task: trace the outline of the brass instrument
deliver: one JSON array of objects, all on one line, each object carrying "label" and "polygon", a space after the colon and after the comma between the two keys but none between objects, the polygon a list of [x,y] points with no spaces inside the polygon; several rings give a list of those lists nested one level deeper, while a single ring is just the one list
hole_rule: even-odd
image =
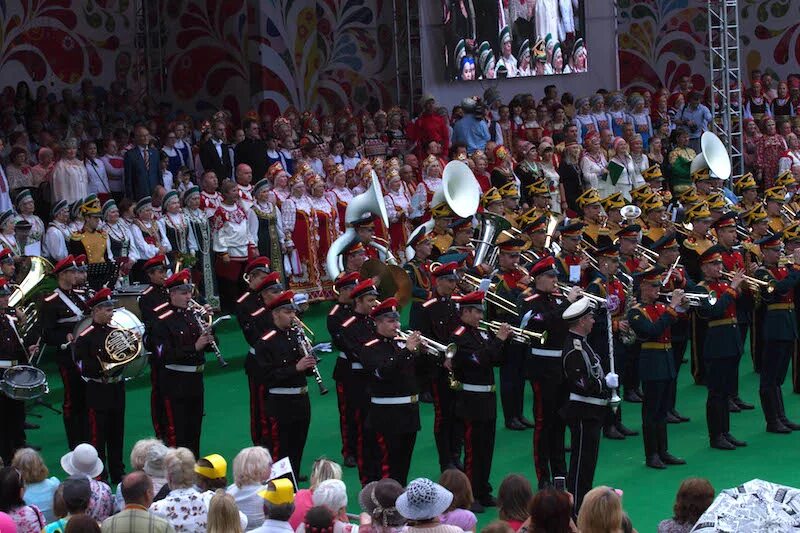
[{"label": "brass instrument", "polygon": [[[589,293],[581,289],[579,293],[581,297],[585,297],[589,299],[597,304],[605,306],[606,302],[606,299]],[[562,283],[558,282],[557,286],[560,290],[566,294],[570,292],[573,286],[566,283]]]},{"label": "brass instrument", "polygon": [[390,244],[387,240],[374,236],[370,240],[366,245],[375,248],[383,256],[383,260],[386,264],[394,266],[399,266],[399,260],[391,253]]},{"label": "brass instrument", "polygon": [[[745,275],[742,280],[755,292],[759,292],[763,287],[769,295],[776,290],[776,284],[774,280],[764,281],[757,278]],[[724,279],[731,280],[735,274],[731,272],[723,271],[721,274]]]},{"label": "brass instrument", "polygon": [[[296,335],[304,356],[312,357],[318,361],[318,359],[313,352],[313,348],[309,339],[305,333],[301,324],[303,322],[296,318],[295,324],[292,328]],[[313,375],[318,387],[320,395],[324,395],[328,394],[329,390],[324,384],[321,374],[317,365],[315,364],[312,368]]]},{"label": "brass instrument", "polygon": [[785,203],[781,205],[781,214],[786,218],[787,218],[790,223],[795,221],[797,218],[797,213],[788,206]]},{"label": "brass instrument", "polygon": [[216,324],[221,321],[231,319],[230,315],[224,315],[214,320],[212,313],[207,310],[204,306],[192,298],[189,302],[188,309],[192,314],[202,329],[204,333],[208,332],[212,332],[212,338],[210,343],[220,367],[225,367],[229,365],[223,356],[216,341],[213,337],[213,329]]},{"label": "brass instrument", "polygon": [[[519,316],[516,303],[509,300],[497,294],[492,290],[496,287],[492,284],[485,292],[485,298],[486,302],[506,312],[515,316]],[[460,279],[473,286],[473,290],[478,290],[482,280],[469,274],[463,274]]]},{"label": "brass instrument", "polygon": [[[451,343],[446,345],[424,336],[420,335],[421,344],[427,354],[437,356],[441,354],[446,359],[452,359],[457,351],[457,347],[455,343]],[[406,341],[412,332],[398,330],[395,338]]]},{"label": "brass instrument", "polygon": [[784,255],[779,258],[778,262],[778,266],[782,267],[784,266],[791,265],[795,265],[794,258],[792,255]]},{"label": "brass instrument", "polygon": [[139,335],[133,329],[115,328],[106,336],[104,343],[104,347],[110,361],[99,360],[104,373],[108,374],[118,367],[126,365],[139,356],[142,350],[142,341]]},{"label": "brass instrument", "polygon": [[[509,326],[513,340],[520,343],[529,344],[536,342],[541,345],[547,341],[548,336],[548,332],[536,332],[516,327]],[[496,334],[501,327],[502,323],[498,321],[480,321],[483,330]]]},{"label": "brass instrument", "polygon": [[[717,300],[717,296],[712,293],[705,294],[689,293],[684,293],[684,296],[690,307],[699,307],[704,305],[707,303],[712,306],[716,304]],[[659,297],[664,298],[671,299],[673,293],[659,293]]]}]

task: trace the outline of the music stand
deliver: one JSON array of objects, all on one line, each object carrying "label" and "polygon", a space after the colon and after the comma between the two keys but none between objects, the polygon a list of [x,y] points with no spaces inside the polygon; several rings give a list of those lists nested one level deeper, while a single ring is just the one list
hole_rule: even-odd
[{"label": "music stand", "polygon": [[96,291],[103,287],[109,287],[116,283],[119,269],[119,263],[108,261],[101,263],[94,263],[88,264],[87,271],[87,285],[91,288]]}]

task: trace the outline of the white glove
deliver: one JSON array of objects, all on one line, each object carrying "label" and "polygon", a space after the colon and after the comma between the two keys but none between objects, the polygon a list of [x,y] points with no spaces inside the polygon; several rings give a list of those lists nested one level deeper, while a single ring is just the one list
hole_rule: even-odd
[{"label": "white glove", "polygon": [[320,343],[314,346],[313,345],[312,351],[315,352],[323,352],[327,353],[332,351],[332,344],[329,342],[323,342],[325,343]]},{"label": "white glove", "polygon": [[609,373],[605,375],[605,382],[608,388],[614,389],[619,387],[619,376],[615,373]]},{"label": "white glove", "polygon": [[533,315],[532,310],[529,310],[522,318],[520,326],[521,329],[526,329],[527,326],[532,316]]},{"label": "white glove", "polygon": [[480,281],[478,288],[479,291],[483,292],[487,292],[491,284],[491,279],[487,278],[485,278]]},{"label": "white glove", "polygon": [[304,293],[296,293],[293,298],[293,303],[297,306],[299,306],[308,302],[309,298],[308,294]]}]

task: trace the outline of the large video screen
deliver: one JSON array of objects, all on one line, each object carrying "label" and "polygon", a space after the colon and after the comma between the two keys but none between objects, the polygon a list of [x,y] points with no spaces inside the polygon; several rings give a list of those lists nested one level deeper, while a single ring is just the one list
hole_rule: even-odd
[{"label": "large video screen", "polygon": [[446,64],[449,79],[463,81],[571,74],[588,71],[588,47],[585,35],[584,0],[443,0],[444,24],[446,35]]}]

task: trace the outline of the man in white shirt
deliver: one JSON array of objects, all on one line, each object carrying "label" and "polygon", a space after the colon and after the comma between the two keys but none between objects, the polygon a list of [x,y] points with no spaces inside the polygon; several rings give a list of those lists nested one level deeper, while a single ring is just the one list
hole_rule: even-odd
[{"label": "man in white shirt", "polygon": [[239,201],[243,208],[247,211],[251,208],[254,202],[252,191],[252,184],[253,170],[248,164],[239,164],[236,168],[236,179],[237,189],[239,197]]}]

